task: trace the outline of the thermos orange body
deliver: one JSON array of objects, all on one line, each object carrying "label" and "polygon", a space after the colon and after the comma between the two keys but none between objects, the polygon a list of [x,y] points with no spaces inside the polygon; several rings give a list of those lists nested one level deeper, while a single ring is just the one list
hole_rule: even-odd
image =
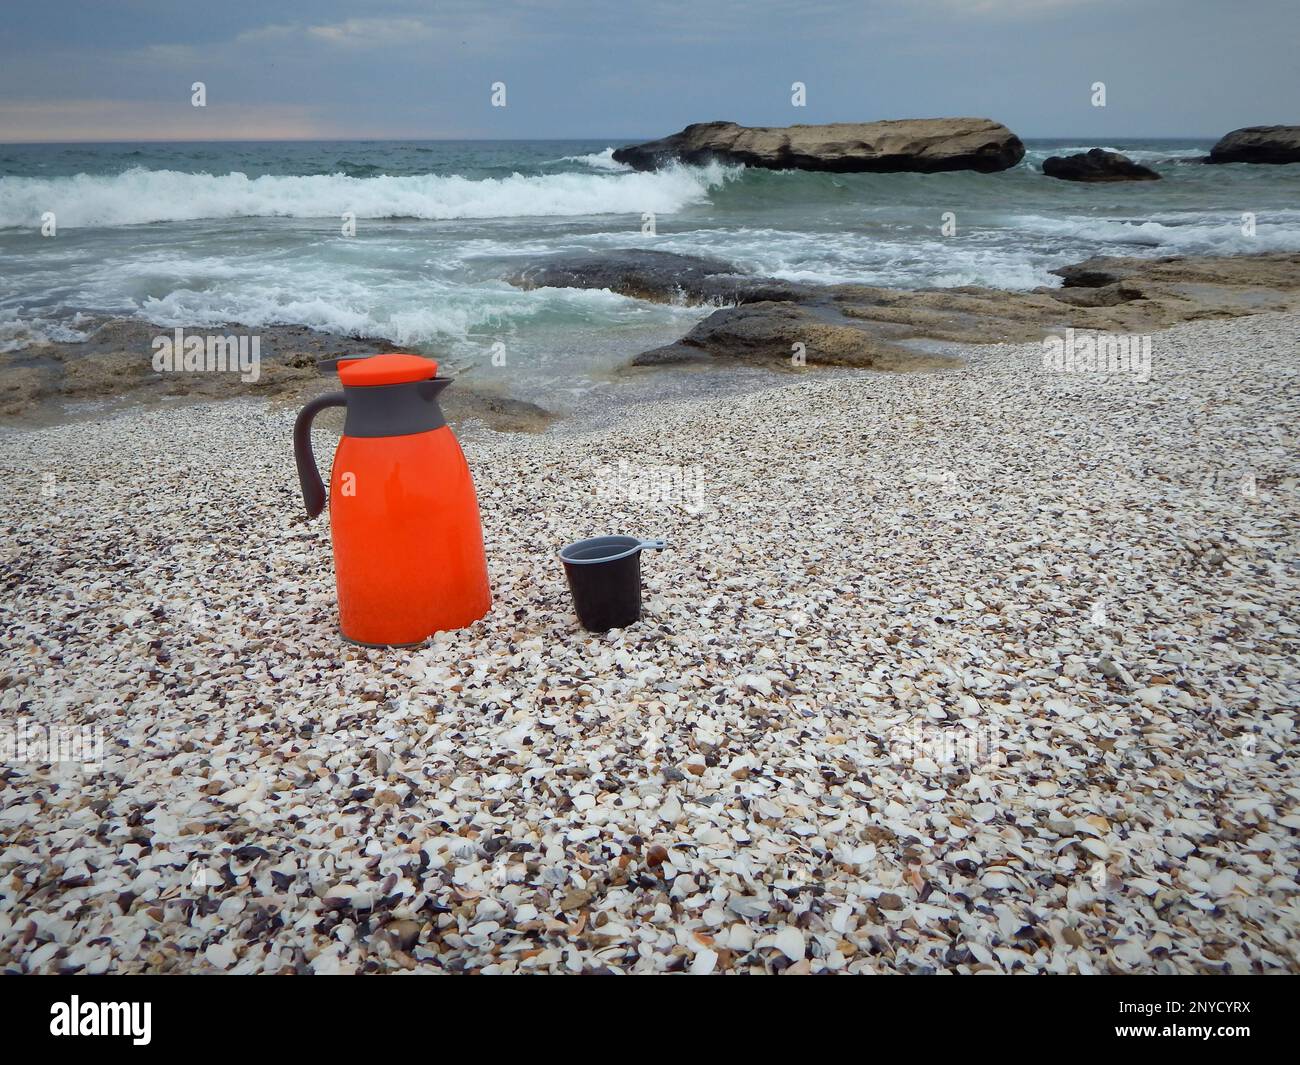
[{"label": "thermos orange body", "polygon": [[436,377],[437,363],[417,356],[393,354],[338,362],[343,391],[320,397],[302,409],[295,425],[295,453],[307,512],[314,517],[324,507],[324,490],[310,449],[310,426],[316,412],[334,405],[347,408],[344,432],[335,454],[330,482],[329,505],[341,633],[355,643],[380,646],[417,644],[438,631],[462,628],[485,615],[491,603],[476,493],[461,447],[443,418],[436,397],[450,380]]}]

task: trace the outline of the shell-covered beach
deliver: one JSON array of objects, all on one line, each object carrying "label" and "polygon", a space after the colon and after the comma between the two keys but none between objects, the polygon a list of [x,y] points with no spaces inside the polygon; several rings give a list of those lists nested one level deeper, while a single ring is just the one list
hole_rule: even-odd
[{"label": "shell-covered beach", "polygon": [[[495,602],[486,619],[412,650],[354,648],[338,638],[327,522],[305,520],[288,450],[293,411],[252,400],[128,412],[4,436],[2,671],[4,721],[85,731],[103,742],[96,765],[7,761],[0,773],[0,969],[19,972],[859,972],[1256,973],[1300,970],[1300,786],[1296,775],[1299,315],[1273,313],[1180,325],[1153,336],[1150,377],[1045,368],[1042,343],[962,347],[962,369],[898,374],[809,371],[779,388],[633,408],[603,423],[561,422],[534,436],[458,428],[477,485]],[[597,636],[577,628],[556,552],[566,542],[605,531],[667,538],[671,548],[644,558],[645,614],[639,625]]]}]

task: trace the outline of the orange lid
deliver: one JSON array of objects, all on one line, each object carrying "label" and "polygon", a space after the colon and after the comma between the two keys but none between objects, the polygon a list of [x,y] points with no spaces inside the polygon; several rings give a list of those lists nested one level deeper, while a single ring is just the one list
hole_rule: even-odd
[{"label": "orange lid", "polygon": [[338,372],[340,380],[344,386],[375,386],[405,383],[429,379],[436,375],[438,366],[436,361],[412,354],[382,354],[365,358],[341,359],[338,363]]}]

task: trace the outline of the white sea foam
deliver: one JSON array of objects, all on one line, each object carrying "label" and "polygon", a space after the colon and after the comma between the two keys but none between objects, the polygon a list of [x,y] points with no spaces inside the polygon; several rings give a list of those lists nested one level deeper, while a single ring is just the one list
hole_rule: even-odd
[{"label": "white sea foam", "polygon": [[88,321],[83,315],[78,315],[68,321],[55,321],[37,316],[25,318],[17,317],[0,319],[0,354],[24,349],[30,346],[50,342],[79,342],[87,339],[88,334],[77,327]]},{"label": "white sea foam", "polygon": [[[604,290],[564,289],[521,290],[501,283],[477,285],[422,285],[398,284],[378,300],[372,287],[361,281],[327,277],[324,273],[290,280],[268,278],[260,285],[235,285],[201,289],[181,288],[159,298],[150,297],[141,302],[139,314],[160,326],[218,326],[233,321],[249,327],[296,323],[320,330],[358,336],[382,338],[401,344],[465,339],[472,333],[488,330],[508,334],[526,322],[554,320],[608,324],[628,315],[636,316],[646,305],[640,301]],[[654,307],[654,312],[666,321],[675,316],[672,308]]]},{"label": "white sea foam", "polygon": [[614,147],[608,147],[601,152],[574,156],[564,156],[558,161],[579,163],[597,170],[623,173],[632,172],[632,168],[613,159]]},{"label": "white sea foam", "polygon": [[1029,233],[1081,241],[1155,248],[1172,253],[1193,254],[1241,254],[1255,252],[1300,250],[1300,229],[1295,224],[1295,218],[1300,212],[1285,211],[1262,214],[1257,219],[1255,236],[1246,236],[1239,215],[1224,218],[1202,215],[1180,224],[1168,224],[1157,220],[1131,221],[1108,219],[1056,218],[1034,215],[1022,216],[1016,219],[1015,226]]},{"label": "white sea foam", "polygon": [[742,168],[715,164],[699,167],[678,166],[648,173],[519,175],[491,180],[432,175],[354,178],[342,175],[266,176],[191,174],[168,170],[133,169],[117,175],[81,175],[48,179],[20,177],[0,177],[0,228],[40,225],[43,212],[54,211],[60,228],[125,225],[155,222],[264,216],[337,218],[347,211],[359,218],[416,218],[429,220],[654,213],[668,214],[707,200],[710,191],[742,172]]},{"label": "white sea foam", "polygon": [[1209,153],[1206,148],[1132,149],[1103,145],[1079,145],[1046,149],[1042,148],[1027,149],[1024,162],[1039,170],[1044,159],[1053,156],[1066,156],[1088,152],[1099,147],[1104,151],[1121,154],[1133,161],[1145,165],[1161,163],[1178,164],[1199,162]]},{"label": "white sea foam", "polygon": [[1144,150],[1140,149],[1107,149],[1124,155],[1136,162],[1144,163],[1165,161],[1177,163],[1184,162],[1198,162],[1208,155],[1208,150],[1201,148]]},{"label": "white sea foam", "polygon": [[878,231],[811,234],[768,228],[735,231],[710,229],[663,237],[652,245],[657,249],[681,253],[714,256],[758,276],[770,276],[793,282],[816,284],[854,283],[892,287],[983,285],[1017,291],[1060,282],[1049,272],[1048,256],[1008,242],[993,246],[914,237],[909,240],[887,239]]}]

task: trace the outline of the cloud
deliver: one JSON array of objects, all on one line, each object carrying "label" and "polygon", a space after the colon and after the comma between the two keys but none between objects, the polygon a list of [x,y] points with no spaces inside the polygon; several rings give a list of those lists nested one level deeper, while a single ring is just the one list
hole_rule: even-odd
[{"label": "cloud", "polygon": [[338,45],[363,48],[387,47],[432,37],[432,30],[430,26],[418,18],[352,18],[339,23],[309,27],[307,32],[310,37]]},{"label": "cloud", "polygon": [[303,34],[303,29],[300,25],[292,24],[271,24],[260,27],[243,31],[234,38],[235,44],[248,44],[266,41],[276,41],[290,39]]},{"label": "cloud", "polygon": [[1094,0],[930,0],[934,3],[957,14],[1011,18],[1030,16],[1085,6],[1097,6]]},{"label": "cloud", "polygon": [[202,57],[202,50],[193,45],[172,43],[148,44],[134,53],[144,61],[151,64],[167,64],[194,63]]},{"label": "cloud", "polygon": [[243,31],[235,39],[235,43],[242,45],[299,40],[355,49],[390,48],[417,41],[430,39],[434,35],[432,26],[418,17],[360,17],[327,24],[277,23]]}]

